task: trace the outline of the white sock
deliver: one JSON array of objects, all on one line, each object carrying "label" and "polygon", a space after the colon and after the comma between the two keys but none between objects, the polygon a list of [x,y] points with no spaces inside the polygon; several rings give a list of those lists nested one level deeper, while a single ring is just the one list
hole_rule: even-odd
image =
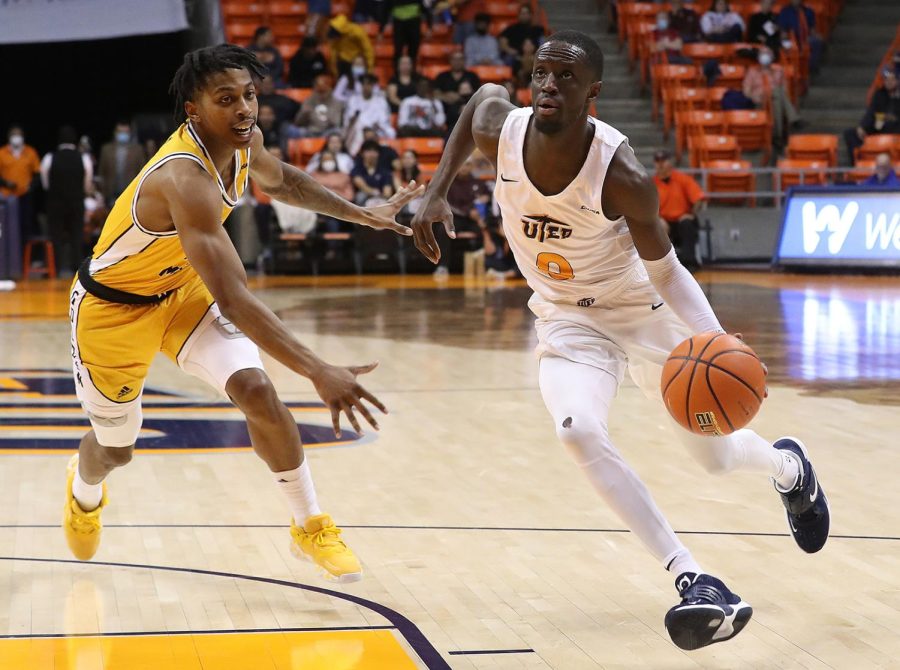
[{"label": "white sock", "polygon": [[782,468],[781,472],[773,476],[777,488],[781,491],[786,493],[792,490],[798,483],[800,476],[800,464],[797,458],[792,454],[785,450],[775,450],[780,453],[783,459]]},{"label": "white sock", "polygon": [[97,508],[102,500],[102,481],[97,484],[90,484],[85,482],[82,478],[78,469],[76,471],[72,486],[73,495],[83,511],[88,512]]},{"label": "white sock", "polygon": [[703,573],[703,570],[693,557],[690,551],[685,548],[681,548],[675,553],[667,557],[664,563],[666,570],[677,577],[685,572],[690,572],[698,574]]},{"label": "white sock", "polygon": [[304,457],[303,463],[296,469],[273,473],[277,486],[287,501],[293,515],[294,521],[298,526],[302,526],[308,517],[321,514],[317,499],[308,462]]}]

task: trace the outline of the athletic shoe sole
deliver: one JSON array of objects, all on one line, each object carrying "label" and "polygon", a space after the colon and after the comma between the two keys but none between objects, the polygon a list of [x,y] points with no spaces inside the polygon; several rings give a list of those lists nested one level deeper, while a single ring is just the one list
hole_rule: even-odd
[{"label": "athletic shoe sole", "polygon": [[748,603],[742,601],[732,607],[732,613],[728,616],[722,608],[712,605],[686,605],[670,609],[665,618],[665,626],[674,644],[684,650],[695,650],[712,644],[729,640],[737,635],[751,619],[753,611]]}]

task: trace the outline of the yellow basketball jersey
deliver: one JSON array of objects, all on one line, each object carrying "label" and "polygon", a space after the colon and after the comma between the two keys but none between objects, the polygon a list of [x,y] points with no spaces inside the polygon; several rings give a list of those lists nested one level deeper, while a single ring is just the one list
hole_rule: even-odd
[{"label": "yellow basketball jersey", "polygon": [[250,149],[235,151],[234,184],[230,191],[226,189],[222,179],[195,129],[188,122],[176,130],[117,199],[105,223],[99,239],[94,248],[89,273],[98,282],[112,288],[141,295],[159,295],[183,286],[197,275],[186,258],[177,231],[160,233],[145,229],[138,220],[136,206],[142,184],[151,173],[171,160],[184,159],[198,162],[218,185],[223,201],[221,217],[223,223],[248,186]]}]

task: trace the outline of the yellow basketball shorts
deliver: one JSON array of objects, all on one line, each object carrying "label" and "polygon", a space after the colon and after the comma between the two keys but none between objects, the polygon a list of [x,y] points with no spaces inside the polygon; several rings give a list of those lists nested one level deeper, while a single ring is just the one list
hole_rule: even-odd
[{"label": "yellow basketball shorts", "polygon": [[229,378],[239,370],[263,367],[257,346],[222,316],[210,293],[198,276],[187,284],[175,290],[160,303],[148,305],[127,305],[104,301],[87,292],[78,280],[74,282],[70,297],[71,351],[77,396],[90,419],[100,444],[104,446],[129,446],[134,444],[142,424],[141,396],[146,375],[157,352],[162,351],[183,370],[201,379],[222,393]]}]

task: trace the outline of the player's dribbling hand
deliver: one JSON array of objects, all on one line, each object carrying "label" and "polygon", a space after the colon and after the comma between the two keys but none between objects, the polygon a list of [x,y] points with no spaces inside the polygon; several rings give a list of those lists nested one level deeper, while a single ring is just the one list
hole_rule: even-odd
[{"label": "player's dribbling hand", "polygon": [[435,223],[441,223],[450,239],[455,239],[455,230],[453,222],[453,213],[445,197],[426,197],[412,220],[411,225],[417,249],[434,264],[439,263],[441,252],[434,235],[433,227]]},{"label": "player's dribbling hand", "polygon": [[421,196],[425,189],[425,185],[417,185],[415,181],[411,181],[402,187],[385,203],[363,209],[369,215],[361,224],[377,229],[387,229],[405,236],[410,236],[414,233],[410,228],[397,222],[395,216],[412,200]]},{"label": "player's dribbling hand", "polygon": [[326,365],[318,374],[311,379],[320,397],[328,408],[331,414],[334,433],[337,438],[341,438],[340,417],[341,412],[345,413],[356,432],[362,434],[362,430],[353,410],[357,409],[363,417],[374,429],[378,430],[378,424],[362,400],[367,400],[384,414],[388,411],[381,402],[358,383],[356,376],[370,372],[376,368],[379,363],[375,362],[362,366],[350,366],[346,367]]},{"label": "player's dribbling hand", "polygon": [[[760,359],[760,364],[766,377],[768,376],[768,369],[766,364]],[[734,333],[733,336],[740,341],[744,342],[744,338],[742,333]],[[768,386],[766,385],[764,393],[764,398],[768,398]]]}]

